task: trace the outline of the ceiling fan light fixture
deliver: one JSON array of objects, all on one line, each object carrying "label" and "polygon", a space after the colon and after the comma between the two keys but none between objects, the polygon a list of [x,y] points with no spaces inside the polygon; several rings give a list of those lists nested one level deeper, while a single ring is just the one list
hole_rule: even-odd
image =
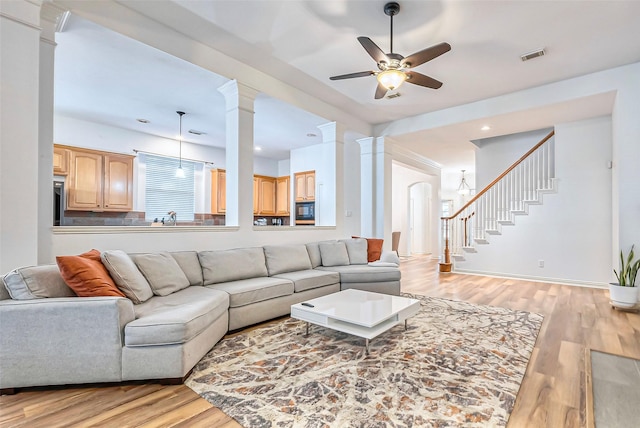
[{"label": "ceiling fan light fixture", "polygon": [[407,79],[407,75],[403,72],[399,70],[391,69],[380,72],[377,74],[377,78],[378,82],[388,90],[392,90],[396,89]]}]

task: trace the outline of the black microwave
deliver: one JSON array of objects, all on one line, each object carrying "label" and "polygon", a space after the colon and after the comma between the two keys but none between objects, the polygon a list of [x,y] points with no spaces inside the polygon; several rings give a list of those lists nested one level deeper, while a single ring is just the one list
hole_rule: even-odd
[{"label": "black microwave", "polygon": [[295,210],[296,220],[315,220],[315,202],[296,202],[295,206]]}]

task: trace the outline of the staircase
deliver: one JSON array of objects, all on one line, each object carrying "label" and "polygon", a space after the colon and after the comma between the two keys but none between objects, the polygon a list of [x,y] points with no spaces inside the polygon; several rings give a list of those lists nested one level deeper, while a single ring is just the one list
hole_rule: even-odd
[{"label": "staircase", "polygon": [[479,246],[490,244],[490,235],[501,235],[503,227],[515,225],[516,216],[528,214],[528,206],[542,204],[542,194],[555,192],[554,137],[554,130],[550,133],[486,187],[478,193],[458,211],[450,217],[442,217],[442,234],[444,238],[444,260],[440,265],[440,272],[451,272],[452,260],[465,260],[465,254],[477,252]]}]

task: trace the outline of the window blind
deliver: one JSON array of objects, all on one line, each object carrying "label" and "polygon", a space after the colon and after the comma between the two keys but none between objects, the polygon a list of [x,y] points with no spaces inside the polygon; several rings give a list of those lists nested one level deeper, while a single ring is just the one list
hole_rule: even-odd
[{"label": "window blind", "polygon": [[182,168],[184,172],[184,177],[178,178],[175,173],[180,165],[179,159],[145,154],[144,159],[146,165],[145,204],[145,217],[146,221],[160,220],[164,217],[168,221],[168,211],[176,211],[177,221],[193,221],[195,205],[195,171],[196,163],[189,161],[182,160]]}]

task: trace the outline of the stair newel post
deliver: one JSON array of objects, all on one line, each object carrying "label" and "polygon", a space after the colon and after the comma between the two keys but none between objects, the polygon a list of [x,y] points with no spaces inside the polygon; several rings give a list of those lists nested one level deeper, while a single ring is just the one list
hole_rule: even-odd
[{"label": "stair newel post", "polygon": [[445,241],[444,249],[444,261],[439,264],[439,271],[443,273],[451,272],[451,260],[449,242],[450,235],[449,224],[449,218],[442,218],[444,227],[444,243]]}]

